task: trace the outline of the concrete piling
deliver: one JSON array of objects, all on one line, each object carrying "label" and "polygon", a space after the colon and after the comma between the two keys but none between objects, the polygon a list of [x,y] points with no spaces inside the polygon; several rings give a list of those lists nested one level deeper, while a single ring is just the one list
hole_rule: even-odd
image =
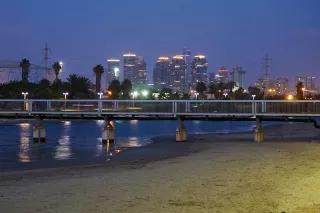
[{"label": "concrete piling", "polygon": [[115,131],[114,124],[113,126],[111,119],[110,121],[109,119],[105,121],[105,126],[102,132],[102,143],[105,144],[113,144],[115,141]]},{"label": "concrete piling", "polygon": [[37,124],[33,127],[33,139],[34,143],[40,143],[38,142],[45,143],[46,141],[46,130],[41,120],[38,120]]},{"label": "concrete piling", "polygon": [[178,126],[176,130],[176,142],[183,142],[187,141],[187,131],[184,125],[184,122],[182,117],[180,115],[178,118]]},{"label": "concrete piling", "polygon": [[256,118],[256,128],[254,134],[254,141],[259,143],[264,141],[264,131],[262,125],[261,118]]}]

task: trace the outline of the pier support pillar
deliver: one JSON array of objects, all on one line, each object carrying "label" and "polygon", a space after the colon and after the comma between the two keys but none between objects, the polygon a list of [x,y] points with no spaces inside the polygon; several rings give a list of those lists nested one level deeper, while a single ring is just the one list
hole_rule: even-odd
[{"label": "pier support pillar", "polygon": [[39,119],[37,122],[37,123],[33,128],[33,139],[34,143],[40,143],[38,142],[45,143],[46,141],[46,130],[43,124],[42,120]]},{"label": "pier support pillar", "polygon": [[184,125],[184,122],[182,117],[180,115],[178,118],[178,128],[176,130],[176,142],[183,142],[187,141],[187,131]]},{"label": "pier support pillar", "polygon": [[110,145],[114,144],[115,140],[115,130],[114,125],[113,125],[111,120],[107,119],[105,122],[105,126],[102,133],[102,143],[105,144],[110,144]]},{"label": "pier support pillar", "polygon": [[264,141],[264,131],[262,127],[262,125],[261,118],[256,118],[256,128],[254,134],[255,134],[254,137],[254,141],[259,143]]}]

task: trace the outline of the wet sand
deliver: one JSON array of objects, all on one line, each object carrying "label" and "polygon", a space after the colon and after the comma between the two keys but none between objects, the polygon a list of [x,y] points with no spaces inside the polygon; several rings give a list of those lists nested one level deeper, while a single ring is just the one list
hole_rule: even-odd
[{"label": "wet sand", "polygon": [[252,142],[253,135],[250,133],[203,135],[194,136],[189,142],[176,144],[173,137],[162,137],[157,139],[154,146],[164,147],[170,151],[157,155],[151,151],[148,159],[137,158],[129,161],[124,160],[115,164],[96,165],[33,170],[29,171],[1,172],[0,177],[0,212],[138,212],[276,212],[320,212],[320,129],[315,129],[312,124],[292,124],[290,125],[279,125],[265,128],[266,134],[266,141],[259,144]]}]

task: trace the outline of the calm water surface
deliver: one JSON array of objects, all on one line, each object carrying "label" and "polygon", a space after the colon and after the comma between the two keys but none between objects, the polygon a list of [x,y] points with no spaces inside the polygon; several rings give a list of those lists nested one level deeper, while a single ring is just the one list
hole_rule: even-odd
[{"label": "calm water surface", "polygon": [[[48,121],[44,122],[47,132],[47,140],[45,144],[33,144],[32,131],[33,121],[10,121],[4,120],[0,122],[0,170],[8,170],[14,168],[30,168],[40,166],[72,165],[75,162],[95,162],[105,160],[110,160],[111,156],[128,148],[137,148],[152,143],[152,137],[163,135],[174,135],[177,125],[177,121],[139,121],[135,120],[129,121],[115,121],[116,131],[116,144],[111,153],[109,147],[103,146],[101,142],[101,132],[104,126],[104,121]],[[238,122],[190,121],[186,121],[185,125],[189,133],[197,134],[215,132],[229,132],[249,130],[254,127],[254,122]]]}]

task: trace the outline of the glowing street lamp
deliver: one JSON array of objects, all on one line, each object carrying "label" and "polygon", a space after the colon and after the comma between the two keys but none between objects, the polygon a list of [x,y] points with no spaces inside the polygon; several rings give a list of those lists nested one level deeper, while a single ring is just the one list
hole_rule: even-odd
[{"label": "glowing street lamp", "polygon": [[23,96],[25,101],[27,98],[28,92],[23,92],[21,93]]},{"label": "glowing street lamp", "polygon": [[67,92],[63,92],[64,98],[64,107],[66,111],[66,104],[67,96],[70,94]]},{"label": "glowing street lamp", "polygon": [[255,100],[256,95],[252,94],[254,95],[250,95],[252,96],[252,100]]},{"label": "glowing street lamp", "polygon": [[141,91],[141,93],[143,97],[147,97],[149,95],[149,91],[148,90],[145,90]]},{"label": "glowing street lamp", "polygon": [[226,99],[228,95],[228,93],[227,92],[223,93],[223,94],[225,98]]},{"label": "glowing street lamp", "polygon": [[198,97],[199,93],[197,92],[194,93],[197,101]]},{"label": "glowing street lamp", "polygon": [[63,92],[64,98],[64,100],[66,100],[68,95],[70,94],[67,92]]},{"label": "glowing street lamp", "polygon": [[28,93],[29,92],[22,92],[21,94],[23,95],[24,101],[24,110],[27,111],[28,111],[28,102],[26,101]]},{"label": "glowing street lamp", "polygon": [[287,100],[293,100],[294,98],[294,96],[290,94],[287,96]]},{"label": "glowing street lamp", "polygon": [[134,91],[131,93],[133,100],[133,108],[134,106],[134,101],[136,97],[138,97],[139,94],[138,91]]},{"label": "glowing street lamp", "polygon": [[102,99],[103,93],[102,92],[98,92],[97,95],[98,95],[100,100]]}]

